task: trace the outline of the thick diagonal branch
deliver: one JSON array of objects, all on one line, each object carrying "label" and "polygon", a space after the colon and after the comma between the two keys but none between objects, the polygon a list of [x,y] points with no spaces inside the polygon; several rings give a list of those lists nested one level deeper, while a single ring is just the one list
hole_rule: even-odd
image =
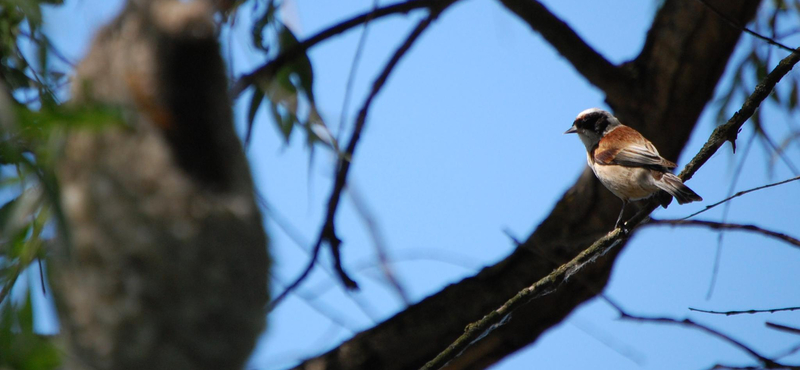
[{"label": "thick diagonal branch", "polygon": [[[296,369],[418,369],[463,334],[465,327],[500,306],[522,289],[530,286],[582,252],[611,229],[620,201],[601,186],[590,170],[586,170],[556,205],[551,213],[511,255],[476,275],[449,286],[371,329],[361,333],[332,350],[299,365]],[[607,100],[624,123],[634,126],[652,140],[666,158],[676,159],[706,104],[710,99],[731,54],[741,34],[695,2],[680,0],[666,0],[657,14],[640,55],[624,67],[635,71],[632,90],[623,93],[607,91]],[[593,263],[584,266],[581,279],[569,279],[553,292],[537,299],[537,304],[524,305],[481,340],[468,347],[462,354],[448,365],[448,369],[483,369],[536,340],[543,332],[564,319],[575,307],[596,295],[606,283],[615,259],[621,248],[613,248]],[[753,17],[760,0],[715,0],[716,7],[743,24]]]},{"label": "thick diagonal branch", "polygon": [[[455,358],[465,349],[483,336],[516,309],[556,289],[571,275],[580,276],[583,268],[625,241],[629,234],[619,229],[615,229],[597,241],[570,261],[558,267],[551,273],[530,286],[522,290],[497,309],[491,311],[480,320],[469,325],[463,334],[432,360],[422,367],[422,370],[436,370]],[[798,53],[795,52],[780,63],[757,87],[755,91],[746,101],[741,111],[736,113],[729,123],[715,130],[704,147],[681,174],[684,179],[690,177],[712,156],[725,140],[736,134],[739,128],[751,115],[772,89],[797,61]],[[800,241],[790,236],[750,225],[736,225],[694,220],[666,220],[653,222],[649,224],[694,225],[716,228],[737,229],[758,232],[784,241],[800,247]],[[657,207],[656,201],[650,204],[626,224],[635,226]],[[765,360],[762,356],[758,360]]]},{"label": "thick diagonal branch", "polygon": [[609,94],[623,94],[631,85],[631,80],[628,75],[624,73],[622,69],[612,64],[583,40],[570,26],[553,14],[542,4],[534,0],[500,0],[503,5],[517,15],[548,42],[563,56],[592,84]]}]

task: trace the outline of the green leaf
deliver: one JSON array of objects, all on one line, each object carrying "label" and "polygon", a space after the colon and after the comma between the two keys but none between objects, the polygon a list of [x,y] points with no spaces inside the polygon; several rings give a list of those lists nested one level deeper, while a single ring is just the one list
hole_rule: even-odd
[{"label": "green leaf", "polygon": [[34,85],[34,81],[27,76],[22,70],[14,68],[14,69],[3,66],[2,71],[4,79],[8,84],[9,89],[13,91],[22,88],[28,88]]},{"label": "green leaf", "polygon": [[3,252],[9,258],[16,258],[23,254],[25,247],[25,241],[30,231],[30,222],[26,219],[29,217],[32,210],[26,209],[32,206],[30,203],[30,198],[26,198],[25,193],[4,204],[0,210],[0,240],[4,245]]},{"label": "green leaf", "polygon": [[283,136],[286,143],[288,144],[294,126],[292,122],[288,125],[285,124],[285,120],[283,116],[280,111],[280,107],[274,103],[270,103],[270,112],[272,113],[273,119],[278,126],[279,130]]},{"label": "green leaf", "polygon": [[124,124],[123,113],[120,107],[109,105],[89,104],[78,107],[74,106],[59,106],[45,107],[38,111],[32,111],[23,106],[19,107],[16,111],[19,130],[27,139],[46,139],[51,131],[55,128],[69,127],[74,128],[86,128],[101,129],[111,125]]},{"label": "green leaf", "polygon": [[264,99],[265,94],[260,88],[256,87],[251,100],[249,108],[248,113],[247,127],[245,137],[245,146],[249,146],[253,126],[256,114],[262,103]]},{"label": "green leaf", "polygon": [[9,222],[9,219],[12,213],[14,208],[19,200],[19,197],[17,197],[7,202],[0,207],[0,230],[3,230],[5,225]]},{"label": "green leaf", "polygon": [[33,313],[30,292],[22,308],[11,304],[4,304],[0,306],[0,369],[29,370],[56,370],[60,365],[60,353],[50,338],[37,334],[33,330]]},{"label": "green leaf", "polygon": [[32,295],[28,294],[26,296],[25,302],[22,307],[17,313],[18,323],[23,334],[24,333],[33,333],[33,308],[31,296]]},{"label": "green leaf", "polygon": [[[299,79],[299,83],[297,87],[306,95],[310,102],[314,103],[313,92],[313,71],[311,62],[306,53],[304,52],[295,58],[293,62],[289,63],[286,68],[289,68],[294,75]],[[288,27],[284,26],[281,29],[279,37],[279,43],[282,51],[295,47],[299,44],[298,40]]]}]

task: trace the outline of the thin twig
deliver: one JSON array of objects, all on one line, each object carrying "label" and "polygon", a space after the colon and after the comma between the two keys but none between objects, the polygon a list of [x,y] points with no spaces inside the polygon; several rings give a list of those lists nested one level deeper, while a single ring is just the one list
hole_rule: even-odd
[{"label": "thin twig", "polygon": [[633,321],[669,324],[691,327],[700,330],[725,341],[737,347],[756,359],[764,366],[768,368],[782,368],[782,365],[769,358],[765,357],[741,342],[723,333],[704,325],[695,322],[689,319],[678,320],[666,317],[647,317],[631,315],[614,302],[607,297],[602,298],[619,313],[621,319]]},{"label": "thin twig", "polygon": [[344,123],[346,119],[349,102],[351,96],[357,70],[366,42],[370,22],[374,16],[375,12],[378,8],[378,0],[373,0],[373,8],[369,18],[366,19],[363,25],[363,29],[358,42],[349,73],[348,79],[346,84],[339,122],[335,140],[338,142],[344,129]]},{"label": "thin twig", "polygon": [[[282,231],[304,252],[310,255],[312,251],[307,247],[310,243],[306,241],[297,228],[290,223],[285,216],[281,215],[266,199],[257,189],[256,192],[256,198],[266,215],[275,222]],[[370,307],[357,296],[351,294],[350,290],[344,290],[350,300],[352,300],[365,316],[374,322],[377,322],[379,316],[374,313],[375,310]],[[335,280],[335,274],[323,266],[322,271],[331,277],[331,281]],[[303,293],[307,296],[318,296],[322,293]],[[270,305],[270,310],[275,307]]]},{"label": "thin twig", "polygon": [[794,52],[794,49],[771,38],[762,35],[758,33],[753,31],[746,27],[741,25],[737,22],[721,12],[717,9],[708,3],[707,0],[696,0],[699,2],[717,15],[727,23],[733,27],[751,35],[764,41],[768,43],[779,47],[790,52]]},{"label": "thin twig", "polygon": [[792,173],[792,174],[796,176],[800,176],[800,172],[798,169],[784,151],[782,151],[762,127],[761,130],[762,138],[767,144],[775,153],[785,164]]},{"label": "thin twig", "polygon": [[800,345],[794,345],[796,346],[787,349],[780,353],[775,356],[776,359],[780,359],[794,354],[800,351]]},{"label": "thin twig", "polygon": [[580,330],[584,333],[618,354],[637,365],[641,368],[645,366],[646,360],[645,355],[632,346],[615,337],[611,334],[603,331],[592,324],[591,321],[579,322],[574,317],[568,322]]},{"label": "thin twig", "polygon": [[47,293],[46,288],[45,280],[43,271],[43,267],[42,258],[37,258],[39,275],[42,293],[45,297]]},{"label": "thin twig", "polygon": [[[616,228],[599,239],[573,259],[557,268],[551,273],[533,284],[523,289],[497,309],[493,310],[481,319],[467,326],[464,333],[433,359],[424,365],[421,370],[437,370],[456,357],[471,344],[482,337],[517,308],[537,297],[545,295],[558,288],[566,278],[580,272],[583,267],[627,240],[636,226],[644,220],[659,205],[652,201],[625,223],[625,228]],[[777,83],[785,76],[800,59],[800,52],[796,51],[782,60],[757,86],[755,90],[745,101],[741,109],[727,123],[716,128],[704,146],[678,176],[684,181],[690,179],[703,164],[707,162],[726,141],[735,142],[738,131],[759,105],[769,94]]]},{"label": "thin twig", "polygon": [[[712,269],[711,277],[706,294],[706,300],[711,299],[714,291],[719,273],[719,268],[721,264],[721,256],[724,237],[724,230],[721,230],[717,235],[717,244]],[[728,189],[728,196],[732,195],[743,171],[744,165],[749,157],[749,153],[753,146],[756,135],[755,131],[751,136],[746,145],[739,164],[735,170],[734,175]],[[722,222],[726,223],[729,214],[731,203],[726,203],[723,208],[722,217]]]},{"label": "thin twig", "polygon": [[47,48],[52,52],[55,57],[73,69],[76,67],[76,64],[64,55],[56,46],[51,43],[47,37],[43,40],[39,40],[28,33],[20,30],[19,34],[27,38],[31,41],[35,43],[44,43]]},{"label": "thin twig", "polygon": [[734,146],[740,127],[751,117],[762,101],[766,99],[779,81],[787,74],[800,59],[800,51],[797,50],[782,60],[756,87],[753,93],[747,98],[739,111],[726,123],[716,128],[709,139],[700,151],[685,168],[679,176],[684,182],[690,179],[693,175],[725,142],[730,141]]},{"label": "thin twig", "polygon": [[357,212],[361,217],[372,240],[375,251],[378,258],[378,263],[388,283],[406,306],[410,305],[411,301],[405,289],[400,283],[390,265],[385,242],[379,226],[365,201],[361,198],[360,194],[351,185],[348,189],[348,193]]},{"label": "thin twig", "polygon": [[747,231],[757,233],[783,241],[796,247],[800,247],[800,240],[787,234],[759,227],[754,225],[746,224],[725,223],[705,220],[686,220],[678,219],[658,220],[652,219],[643,226],[655,225],[686,226],[695,226],[706,227],[717,230],[732,230]]},{"label": "thin twig", "polygon": [[789,333],[793,334],[800,335],[800,328],[797,328],[775,323],[770,322],[766,322],[765,325],[770,328]]},{"label": "thin twig", "polygon": [[360,111],[348,145],[344,153],[339,157],[333,190],[328,202],[325,222],[321,230],[313,249],[311,258],[301,274],[280,294],[272,301],[271,307],[275,307],[289,292],[297,287],[309,274],[316,262],[322,243],[326,242],[330,245],[334,260],[336,270],[342,282],[349,288],[356,288],[357,284],[348,276],[341,266],[340,253],[341,240],[336,236],[334,218],[344,189],[352,158],[362,131],[365,125],[367,114],[372,102],[378,94],[396,65],[422,33],[430,24],[447,7],[456,0],[450,0],[441,7],[431,9],[430,14],[419,23],[395,52],[373,84],[372,89]]},{"label": "thin twig", "polygon": [[531,285],[523,289],[497,309],[493,310],[481,319],[467,326],[464,333],[449,346],[421,368],[421,370],[435,370],[440,368],[457,356],[474,342],[482,337],[496,325],[506,318],[512,312],[519,307],[528,303],[534,298],[548,294],[556,289],[571,275],[600,256],[621,244],[628,238],[627,234],[622,232],[622,229],[618,228],[598,240],[570,261],[556,268],[553,272]]},{"label": "thin twig", "polygon": [[733,315],[746,314],[769,313],[800,310],[800,307],[791,307],[771,309],[765,309],[757,310],[753,309],[749,310],[729,311],[722,311],[706,310],[694,308],[689,307],[688,309],[692,311],[704,313],[724,315],[729,316]]},{"label": "thin twig", "polygon": [[[366,123],[367,116],[372,103],[387,81],[389,76],[399,62],[419,37],[445,8],[432,8],[430,14],[418,23],[406,39],[395,52],[373,83],[372,88],[361,108],[358,115],[345,152],[339,157],[333,190],[328,203],[328,210],[322,236],[331,245],[335,260],[338,259],[340,242],[335,232],[334,218],[344,189],[354,153]],[[346,276],[339,265],[339,269],[346,284],[355,287],[355,283]],[[453,0],[443,6],[452,5]]]},{"label": "thin twig", "polygon": [[452,0],[412,0],[390,5],[359,15],[330,27],[314,35],[281,53],[272,60],[253,71],[242,76],[232,87],[231,94],[234,99],[256,81],[274,76],[276,71],[302,54],[312,47],[321,42],[355,27],[365,22],[386,16],[396,14],[407,13],[416,9],[426,8],[440,11],[452,2]]},{"label": "thin twig", "polygon": [[688,219],[705,212],[722,204],[733,199],[744,195],[752,192],[776,186],[795,181],[800,180],[800,175],[789,179],[761,186],[754,188],[741,191],[718,202],[710,205],[707,205],[705,209],[696,212],[681,219],[684,220]]},{"label": "thin twig", "polygon": [[[358,332],[358,325],[350,321],[346,316],[316,299],[316,297],[298,290],[293,290],[292,294],[298,297],[307,304],[310,308],[326,318],[336,325],[352,333]],[[271,273],[271,280],[279,285],[284,285],[279,276]]]}]

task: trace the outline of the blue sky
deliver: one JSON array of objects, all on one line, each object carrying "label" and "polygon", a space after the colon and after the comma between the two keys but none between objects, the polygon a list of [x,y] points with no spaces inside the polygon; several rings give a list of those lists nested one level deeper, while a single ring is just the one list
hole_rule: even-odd
[{"label": "blue sky", "polygon": [[[399,280],[414,302],[507,256],[515,248],[503,230],[525,239],[585,167],[584,147],[575,137],[562,135],[580,110],[603,106],[603,96],[535,34],[495,1],[473,0],[460,2],[440,16],[401,62],[374,103],[350,174],[351,188],[366,205],[377,224]],[[800,250],[759,236],[731,232],[725,235],[717,284],[711,298],[706,300],[718,235],[706,230],[661,227],[641,230],[626,247],[615,268],[605,293],[634,314],[692,318],[725,332],[770,356],[799,344],[799,337],[764,328],[764,320],[800,327],[800,313],[782,313],[726,317],[688,312],[687,307],[725,310],[798,306]],[[369,231],[347,196],[336,219],[343,245],[344,264],[363,288],[347,295],[331,276],[328,254],[306,283],[269,315],[269,326],[248,366],[253,369],[283,369],[329,348],[403,309],[404,304],[384,281]],[[494,369],[580,368],[646,369],[707,368],[717,363],[752,364],[746,354],[715,338],[687,328],[620,322],[617,313],[601,300],[591,300],[527,348],[503,360]],[[310,255],[306,252],[320,228],[331,187],[333,160],[329,152],[319,149],[309,170],[309,152],[299,131],[286,146],[267,113],[260,111],[249,154],[257,184],[279,216],[294,227],[306,241],[298,247],[270,217],[265,217],[272,244],[276,293],[300,272]],[[579,0],[543,2],[613,63],[623,62],[637,56],[658,2],[628,0],[609,3]],[[330,40],[310,50],[320,113],[335,132],[338,125],[349,71],[361,29]],[[46,32],[71,60],[81,59],[93,32],[119,9],[120,1],[73,1],[46,13]],[[376,74],[424,12],[379,19],[371,25],[347,113],[345,138]],[[731,206],[728,221],[760,225],[798,236],[799,181],[736,199]],[[727,144],[688,184],[706,201],[657,211],[653,217],[674,218],[685,216],[727,196],[734,168],[742,159],[741,150],[733,157]],[[295,0],[283,15],[301,38],[372,7],[370,0],[340,2]],[[780,161],[768,177],[768,156],[758,142],[750,152],[736,191],[795,176]],[[233,51],[233,71],[242,74],[265,60],[249,47],[247,16],[243,15],[231,38],[225,35],[225,47]],[[714,127],[715,109],[707,110],[679,161],[682,166],[698,151]],[[763,108],[766,125],[772,138],[783,138],[798,117],[788,117],[768,105]],[[243,129],[248,94],[236,106],[238,127]],[[800,147],[793,145],[787,156],[800,164]],[[748,126],[740,135],[740,149],[753,132]],[[720,220],[721,207],[701,217]],[[301,294],[327,313],[317,312]]]}]

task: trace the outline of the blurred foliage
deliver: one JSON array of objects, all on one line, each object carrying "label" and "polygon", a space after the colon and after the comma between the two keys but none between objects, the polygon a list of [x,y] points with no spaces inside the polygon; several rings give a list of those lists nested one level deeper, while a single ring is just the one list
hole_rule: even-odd
[{"label": "blurred foliage", "polygon": [[[729,86],[724,87],[715,103],[717,107],[716,124],[724,124],[740,107],[745,98],[753,91],[755,87],[788,52],[753,37],[744,36],[743,45],[746,51],[745,56],[730,67],[734,74]],[[787,74],[770,96],[769,102],[785,114],[789,134],[777,141],[769,134],[762,118],[763,109],[757,110],[749,122],[753,125],[756,136],[766,152],[771,154],[772,159],[768,163],[768,173],[771,177],[776,162],[781,161],[797,175],[800,175],[797,167],[784,153],[790,145],[800,145],[800,123],[794,121],[800,111],[800,77],[795,73]],[[792,47],[800,46],[800,0],[769,0],[764,2],[756,18],[748,27],[752,31]]]},{"label": "blurred foliage", "polygon": [[[296,127],[306,133],[306,142],[312,150],[315,143],[322,143],[338,149],[334,139],[317,110],[313,89],[314,76],[311,62],[306,52],[302,51],[282,65],[268,77],[257,80],[253,85],[254,90],[249,104],[247,132],[244,143],[249,144],[252,130],[255,123],[256,114],[263,104],[267,105],[273,121],[287,144]],[[296,52],[299,41],[291,29],[281,21],[277,14],[280,4],[274,0],[269,0],[265,2],[255,1],[254,14],[259,14],[254,23],[251,32],[253,45],[258,50],[272,57],[288,52]]]},{"label": "blurred foliage", "polygon": [[29,294],[21,306],[6,304],[0,306],[0,369],[41,370],[56,369],[60,364],[60,353],[51,339],[35,333],[33,326],[33,305]]},{"label": "blurred foliage", "polygon": [[119,110],[106,107],[66,107],[59,105],[59,91],[64,89],[67,80],[65,71],[50,70],[54,58],[58,58],[61,65],[72,66],[60,54],[42,31],[42,7],[62,4],[60,0],[0,0],[0,122],[0,369],[43,370],[58,368],[60,355],[51,339],[34,332],[32,294],[37,290],[29,288],[24,295],[10,293],[28,266],[41,269],[48,252],[46,247],[54,236],[50,224],[59,227],[65,225],[58,198],[58,188],[53,169],[62,133],[71,126],[100,126],[96,123],[122,122]]}]

